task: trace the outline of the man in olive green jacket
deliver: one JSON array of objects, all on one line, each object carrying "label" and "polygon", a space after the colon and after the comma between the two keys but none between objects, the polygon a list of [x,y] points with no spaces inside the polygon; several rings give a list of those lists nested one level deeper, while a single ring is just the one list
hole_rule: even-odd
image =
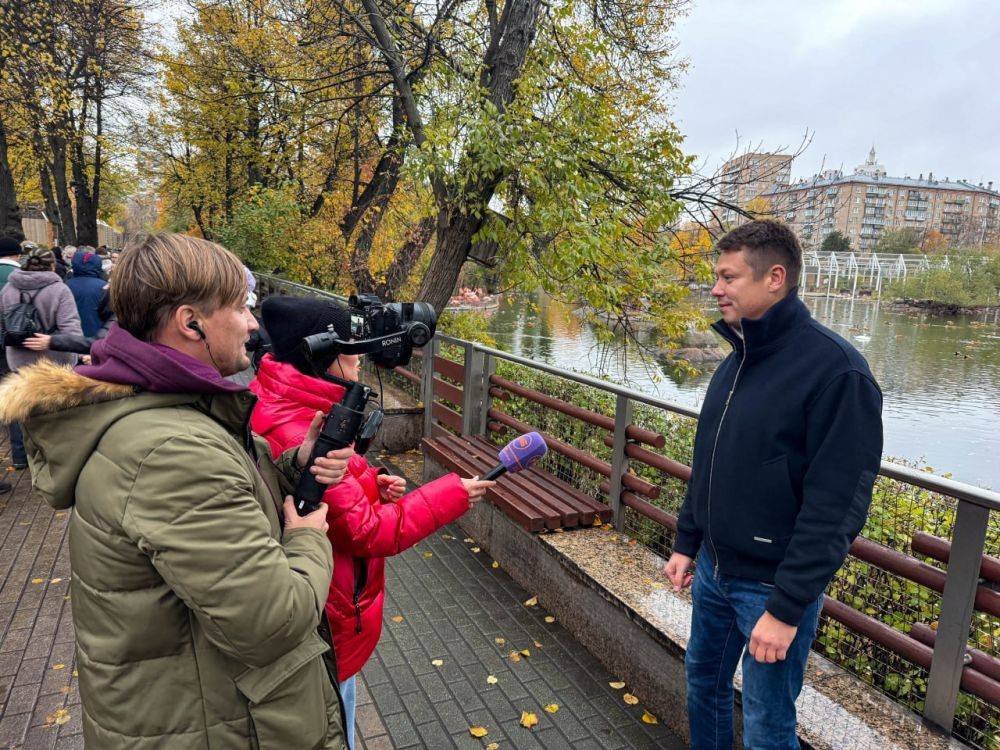
[{"label": "man in olive green jacket", "polygon": [[[333,568],[331,550],[325,534],[325,508],[300,518],[287,496],[311,447],[309,442],[271,462],[266,443],[250,435],[247,425],[253,399],[248,392],[222,378],[247,366],[242,346],[255,325],[245,309],[246,282],[241,264],[224,249],[201,240],[166,235],[124,253],[112,283],[111,298],[121,325],[93,349],[93,365],[72,370],[44,362],[24,369],[5,382],[0,397],[0,420],[22,419],[35,488],[54,508],[74,508],[70,523],[71,591],[86,746],[102,750],[116,749],[345,748],[342,711],[323,609]],[[342,474],[345,456],[329,454],[314,471],[328,484]]]}]

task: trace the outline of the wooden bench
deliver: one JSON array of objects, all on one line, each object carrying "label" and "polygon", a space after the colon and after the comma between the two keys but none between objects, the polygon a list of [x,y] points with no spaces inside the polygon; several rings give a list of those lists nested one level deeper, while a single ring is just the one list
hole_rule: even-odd
[{"label": "wooden bench", "polygon": [[[515,474],[504,474],[485,497],[502,510],[514,521],[530,532],[590,526],[597,520],[611,522],[612,512],[610,507],[587,495],[547,471],[532,468]],[[439,430],[434,437],[425,437],[422,441],[425,456],[432,458],[436,463],[465,477],[480,476],[497,464],[498,447],[481,437],[458,437]]]}]

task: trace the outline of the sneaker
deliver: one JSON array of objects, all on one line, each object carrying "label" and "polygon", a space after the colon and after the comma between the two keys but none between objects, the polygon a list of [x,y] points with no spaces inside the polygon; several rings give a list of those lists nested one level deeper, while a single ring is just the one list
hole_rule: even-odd
[{"label": "sneaker", "polygon": [[6,494],[12,490],[12,485],[8,482],[4,481],[0,481],[0,495]]},{"label": "sneaker", "polygon": [[28,466],[27,462],[13,462],[12,465],[15,470],[23,470],[29,467]]}]

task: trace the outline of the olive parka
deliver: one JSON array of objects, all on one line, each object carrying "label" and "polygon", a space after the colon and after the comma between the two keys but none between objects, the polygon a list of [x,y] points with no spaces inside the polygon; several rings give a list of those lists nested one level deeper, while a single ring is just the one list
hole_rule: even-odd
[{"label": "olive parka", "polygon": [[265,440],[251,436],[247,425],[254,398],[247,392],[200,394],[154,393],[89,377],[44,360],[8,377],[0,388],[0,421],[22,421],[35,490],[56,509],[70,508],[71,598],[86,747],[110,750],[121,748],[179,750],[266,748],[345,748],[342,709],[323,610],[333,569],[330,543],[319,529],[281,530],[280,503],[296,477],[293,450],[272,464]]}]

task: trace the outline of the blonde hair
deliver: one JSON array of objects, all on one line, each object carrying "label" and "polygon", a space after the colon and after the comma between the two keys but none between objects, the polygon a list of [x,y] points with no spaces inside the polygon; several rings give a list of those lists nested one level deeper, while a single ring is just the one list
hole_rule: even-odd
[{"label": "blonde hair", "polygon": [[155,234],[147,237],[141,245],[127,249],[121,254],[110,282],[110,302],[121,327],[141,340],[150,341],[173,311],[183,305],[192,305],[208,316],[221,307],[242,305],[247,295],[247,282],[243,266],[235,255],[216,243],[181,234]]}]

